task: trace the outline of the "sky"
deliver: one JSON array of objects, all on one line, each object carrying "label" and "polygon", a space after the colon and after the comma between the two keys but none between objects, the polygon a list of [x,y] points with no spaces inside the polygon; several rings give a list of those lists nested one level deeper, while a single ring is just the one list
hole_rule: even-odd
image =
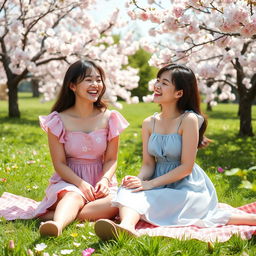
[{"label": "sky", "polygon": [[[135,33],[135,35],[138,34],[138,36],[144,36],[144,37],[148,35],[147,32],[153,25],[151,22],[145,22],[138,20],[133,21],[130,18],[127,14],[127,10],[125,6],[126,1],[122,0],[100,0],[102,1],[98,1],[96,6],[96,10],[91,11],[92,14],[96,21],[101,21],[105,18],[110,16],[114,9],[119,8],[120,10],[119,16],[125,21],[129,21],[129,25],[115,31],[114,32],[122,34],[128,32],[126,31],[133,30]],[[141,0],[137,2],[139,2],[141,6],[147,6],[147,1],[145,0]]]}]

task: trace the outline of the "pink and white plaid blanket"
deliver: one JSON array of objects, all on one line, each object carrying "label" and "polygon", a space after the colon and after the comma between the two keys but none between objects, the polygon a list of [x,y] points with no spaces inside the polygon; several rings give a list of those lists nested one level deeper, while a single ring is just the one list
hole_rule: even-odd
[{"label": "pink and white plaid blanket", "polygon": [[[143,221],[141,221],[136,225],[137,232],[141,235],[158,236],[162,236],[180,239],[196,239],[207,242],[224,242],[230,239],[232,235],[237,234],[243,239],[250,239],[252,235],[256,234],[256,226],[236,225],[227,225],[218,227],[206,228],[200,228],[195,226],[179,227],[157,227]],[[0,216],[1,216],[8,220],[23,219],[30,219],[34,217],[35,210],[39,203],[31,199],[5,192],[0,199]],[[256,213],[256,202],[237,208],[234,208],[226,204],[219,204],[219,207],[223,208],[232,209],[232,212],[237,213]]]}]

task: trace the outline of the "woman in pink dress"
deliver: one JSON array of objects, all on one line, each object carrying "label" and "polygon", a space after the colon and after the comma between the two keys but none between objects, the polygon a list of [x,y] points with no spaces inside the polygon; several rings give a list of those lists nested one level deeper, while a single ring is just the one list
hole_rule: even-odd
[{"label": "woman in pink dress", "polygon": [[59,236],[62,232],[63,228],[76,219],[83,220],[96,220],[100,218],[112,218],[117,212],[117,208],[111,206],[112,195],[117,190],[117,182],[114,174],[116,169],[119,139],[119,135],[129,124],[120,113],[116,111],[110,111],[102,101],[102,97],[106,89],[104,82],[105,77],[104,72],[101,67],[91,61],[77,61],[69,67],[65,75],[62,88],[55,104],[52,109],[52,113],[47,116],[39,116],[41,126],[48,134],[48,140],[50,152],[55,172],[51,178],[45,197],[36,210],[35,216],[47,221],[42,223],[39,229],[41,235]]}]

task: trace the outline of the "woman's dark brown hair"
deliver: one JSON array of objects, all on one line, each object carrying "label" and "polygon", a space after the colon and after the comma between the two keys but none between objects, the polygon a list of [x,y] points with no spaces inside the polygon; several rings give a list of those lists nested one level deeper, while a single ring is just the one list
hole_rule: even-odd
[{"label": "woman's dark brown hair", "polygon": [[98,65],[92,61],[88,60],[80,60],[76,62],[70,65],[70,66],[66,72],[63,82],[63,84],[57,99],[51,111],[54,111],[61,112],[69,108],[75,104],[75,94],[70,88],[71,83],[76,85],[83,81],[87,75],[91,73],[92,69],[96,69],[99,73],[102,81],[103,87],[103,88],[96,102],[94,102],[94,106],[99,109],[105,109],[107,108],[106,104],[103,103],[101,99],[106,90],[106,86],[104,82],[105,78],[105,74],[103,69]]},{"label": "woman's dark brown hair", "polygon": [[[200,108],[200,97],[196,78],[194,72],[189,68],[183,65],[175,64],[170,64],[165,66],[158,71],[157,77],[160,78],[161,74],[167,71],[171,71],[171,83],[175,86],[176,90],[183,90],[183,94],[181,98],[177,101],[177,106],[180,111],[183,112],[187,110],[191,110],[200,115],[203,115]],[[199,133],[199,139],[198,146],[199,148],[205,146],[210,140],[203,136],[207,126],[207,120],[204,116],[204,121],[200,128]]]}]

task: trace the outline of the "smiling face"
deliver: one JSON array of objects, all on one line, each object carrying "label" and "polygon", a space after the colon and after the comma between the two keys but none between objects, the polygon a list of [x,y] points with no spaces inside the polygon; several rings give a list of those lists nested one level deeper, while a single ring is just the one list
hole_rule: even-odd
[{"label": "smiling face", "polygon": [[76,97],[79,97],[87,100],[92,102],[96,102],[101,94],[103,89],[103,83],[102,81],[101,76],[98,70],[94,68],[91,68],[93,69],[86,71],[89,73],[85,75],[85,76],[83,80],[76,84],[72,84],[70,85],[70,89],[75,93]]},{"label": "smiling face", "polygon": [[154,96],[153,101],[160,104],[169,103],[178,101],[179,98],[182,97],[183,91],[181,90],[176,90],[176,88],[174,84],[172,83],[171,78],[171,71],[165,71],[158,77],[156,82],[154,86]]}]

